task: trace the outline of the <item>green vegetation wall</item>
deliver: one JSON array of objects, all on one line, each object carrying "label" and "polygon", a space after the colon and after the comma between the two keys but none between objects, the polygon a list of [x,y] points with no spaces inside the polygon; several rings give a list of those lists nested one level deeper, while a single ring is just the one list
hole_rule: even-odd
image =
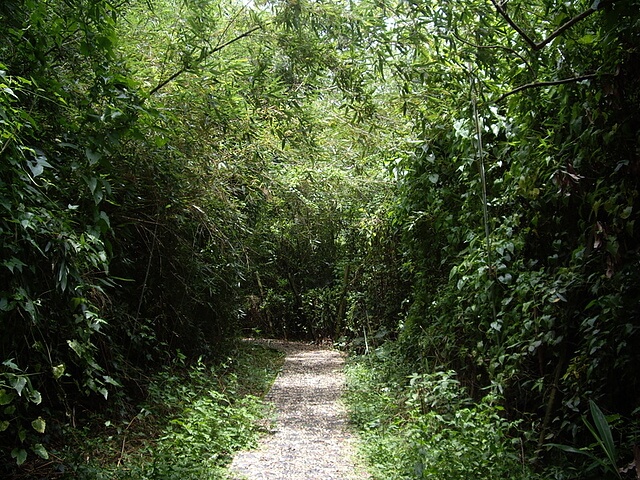
[{"label": "green vegetation wall", "polygon": [[620,414],[621,443],[632,445],[638,419],[640,384],[636,374],[640,337],[640,249],[638,224],[640,167],[639,52],[640,19],[637,1],[565,4],[553,2],[475,2],[446,6],[428,2],[398,4],[398,27],[384,32],[398,41],[401,65],[400,88],[420,141],[413,153],[398,165],[402,197],[398,212],[405,226],[405,242],[415,280],[414,301],[401,339],[408,359],[417,368],[454,368],[477,399],[489,390],[501,394],[509,416],[530,419],[537,434],[532,450],[561,439],[580,445],[585,441],[580,416],[588,412],[588,399],[596,400],[608,413]]},{"label": "green vegetation wall", "polygon": [[[99,410],[124,412],[128,404],[146,395],[147,372],[177,356],[218,355],[240,326],[292,336],[321,338],[360,330],[364,321],[391,329],[399,309],[375,304],[375,295],[400,296],[379,261],[396,264],[395,250],[386,236],[391,191],[383,165],[395,149],[393,136],[395,120],[371,116],[370,102],[361,93],[360,70],[343,66],[356,53],[348,48],[341,4],[302,11],[286,3],[252,9],[236,3],[201,0],[112,2],[11,0],[0,4],[0,264],[0,426],[3,466],[48,457],[48,449],[66,426]],[[366,122],[355,126],[348,121],[353,117]]]},{"label": "green vegetation wall", "polygon": [[[187,38],[173,38],[172,50],[163,58],[161,37],[137,50],[151,57],[130,54],[132,49],[150,39],[132,27],[136,18],[145,17],[151,24],[169,27],[176,17],[166,17],[165,3],[88,1],[62,1],[8,0],[0,5],[0,368],[0,425],[3,466],[35,457],[48,458],[47,443],[66,421],[111,405],[112,399],[128,400],[144,394],[144,371],[173,357],[178,349],[189,355],[215,353],[237,328],[239,283],[246,264],[241,240],[251,191],[245,187],[253,168],[252,153],[237,153],[249,130],[241,119],[244,106],[230,83],[219,82],[216,89],[196,88],[194,78],[197,62],[181,56],[203,38],[205,26],[197,21],[195,12],[207,7],[207,33],[228,47],[257,26],[245,15],[228,23],[224,6],[198,2],[179,2],[181,14],[193,20],[179,28]],[[215,98],[226,107],[213,122],[210,109],[185,109],[185,102],[200,106]],[[233,83],[233,64],[226,62],[230,69],[217,74]],[[207,55],[199,56],[201,68]],[[228,48],[229,59],[237,53]]]}]

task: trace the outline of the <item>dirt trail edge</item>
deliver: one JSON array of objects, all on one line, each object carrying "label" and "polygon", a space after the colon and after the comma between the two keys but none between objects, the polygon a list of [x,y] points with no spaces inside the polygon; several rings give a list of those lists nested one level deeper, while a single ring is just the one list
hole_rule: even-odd
[{"label": "dirt trail edge", "polygon": [[275,405],[277,418],[271,434],[263,438],[257,450],[237,452],[231,466],[231,479],[236,480],[357,480],[370,478],[355,460],[355,438],[349,430],[346,411],[340,400],[346,382],[342,370],[344,356],[339,352],[325,348],[298,343],[270,340],[261,343],[287,352],[283,369],[265,399]]}]

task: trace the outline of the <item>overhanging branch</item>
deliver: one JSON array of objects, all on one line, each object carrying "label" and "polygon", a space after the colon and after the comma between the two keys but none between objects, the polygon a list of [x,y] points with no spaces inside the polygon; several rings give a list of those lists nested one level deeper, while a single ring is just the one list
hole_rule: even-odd
[{"label": "overhanging branch", "polygon": [[495,0],[490,0],[498,12],[517,33],[535,50],[536,48],[536,42],[532,40],[524,30],[517,24],[513,21],[504,8],[502,4]]},{"label": "overhanging branch", "polygon": [[583,20],[600,9],[606,4],[611,3],[616,0],[607,0],[595,1],[592,6],[588,9],[570,19],[560,26],[546,38],[540,42],[536,42],[509,16],[504,7],[504,5],[496,0],[490,0],[498,12],[507,22],[525,41],[535,51],[541,50],[543,48],[557,37],[577,23]]},{"label": "overhanging branch", "polygon": [[457,32],[453,32],[452,34],[456,39],[465,44],[474,48],[481,49],[497,49],[506,51],[512,54],[520,59],[527,67],[532,74],[536,74],[533,69],[525,57],[512,48],[500,45],[478,45],[466,40],[459,36]]},{"label": "overhanging branch", "polygon": [[570,28],[575,24],[581,21],[597,11],[597,10],[592,7],[579,14],[572,18],[560,26],[545,39],[535,45],[534,50],[540,50],[557,37]]},{"label": "overhanging branch", "polygon": [[598,74],[589,74],[580,76],[563,79],[552,81],[535,82],[522,85],[502,95],[492,103],[498,103],[510,96],[528,89],[545,87],[571,83],[587,80],[591,80],[597,78]]},{"label": "overhanging branch", "polygon": [[[198,63],[202,62],[214,54],[232,44],[250,35],[261,28],[259,25],[249,30],[218,46],[210,51],[202,50]],[[148,96],[152,96],[158,91],[181,75],[188,71],[193,66],[189,65],[186,65],[178,70],[167,78],[157,84],[154,88],[150,90]]]}]

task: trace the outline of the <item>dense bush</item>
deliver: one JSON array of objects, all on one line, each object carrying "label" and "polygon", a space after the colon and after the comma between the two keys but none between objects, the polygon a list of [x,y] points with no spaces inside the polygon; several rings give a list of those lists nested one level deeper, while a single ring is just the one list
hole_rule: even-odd
[{"label": "dense bush", "polygon": [[[399,343],[405,359],[418,372],[453,369],[478,403],[488,390],[499,394],[508,419],[535,419],[525,452],[540,462],[548,461],[558,453],[544,448],[547,441],[585,447],[589,435],[580,417],[588,414],[590,399],[624,419],[619,423],[620,463],[631,462],[640,389],[633,367],[638,361],[638,229],[638,111],[632,106],[639,92],[634,66],[638,55],[638,20],[635,2],[593,5],[587,16],[554,33],[565,21],[581,13],[543,2],[518,6],[510,3],[506,10],[479,3],[440,9],[428,3],[402,11],[415,26],[427,15],[434,23],[424,27],[440,33],[433,42],[450,63],[434,63],[429,73],[448,87],[452,95],[432,98],[429,109],[410,103],[421,143],[400,165],[402,172],[398,217],[405,227],[405,244],[414,278],[414,299]],[[414,91],[427,93],[431,81],[419,82],[422,72],[406,67]],[[434,61],[434,50],[416,43],[411,49],[426,65]],[[553,35],[553,47],[533,46],[525,34],[531,30],[537,39]],[[521,62],[505,61],[505,55],[517,57]],[[525,33],[512,31],[513,24],[521,26]],[[505,39],[501,35],[506,29],[514,34]],[[579,455],[567,457],[580,463]]]},{"label": "dense bush", "polygon": [[[214,364],[201,359],[188,366],[182,353],[170,364],[153,376],[147,398],[126,413],[130,416],[105,421],[100,416],[90,419],[83,428],[72,429],[66,426],[67,447],[55,452],[59,472],[66,472],[70,478],[103,479],[226,479],[225,468],[236,450],[255,445],[262,424],[268,423],[271,411],[261,400],[273,381],[282,364],[282,353],[259,346],[240,344],[229,352],[230,356],[221,364],[217,359]],[[42,465],[40,472],[46,472],[46,465]]]},{"label": "dense bush", "polygon": [[391,356],[395,354],[388,346],[377,349],[372,355],[354,358],[347,370],[349,387],[347,395],[351,416],[364,437],[364,450],[374,478],[387,479],[489,479],[498,477],[513,479],[531,479],[538,478],[522,456],[520,438],[511,436],[518,430],[518,425],[505,419],[497,398],[488,396],[477,402],[473,402],[453,371],[437,371],[427,374],[413,374],[407,381]]},{"label": "dense bush", "polygon": [[[134,57],[126,58],[130,12],[153,9],[150,2],[125,2],[116,6],[109,2],[11,0],[0,5],[0,120],[1,124],[0,163],[0,251],[2,255],[0,283],[0,424],[3,465],[47,456],[47,443],[53,441],[47,426],[66,418],[74,419],[87,405],[92,410],[110,407],[115,392],[119,401],[144,395],[145,372],[172,358],[179,347],[189,355],[218,354],[237,328],[239,283],[245,269],[243,249],[237,240],[245,228],[243,182],[219,168],[210,169],[217,154],[211,143],[192,144],[187,119],[183,125],[178,116],[186,98],[173,95],[161,102],[153,101],[145,83],[133,78],[144,70]],[[208,126],[208,134],[220,136],[226,127],[219,122]],[[217,33],[233,35],[228,26]],[[195,6],[185,1],[185,11]],[[193,91],[190,101],[202,93]]]}]

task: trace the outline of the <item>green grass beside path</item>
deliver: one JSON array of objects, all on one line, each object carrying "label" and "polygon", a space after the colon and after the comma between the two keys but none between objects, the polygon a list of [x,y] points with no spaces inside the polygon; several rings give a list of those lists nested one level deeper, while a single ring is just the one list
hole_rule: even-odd
[{"label": "green grass beside path", "polygon": [[[255,444],[260,433],[260,420],[269,413],[262,399],[282,366],[284,355],[272,349],[257,345],[241,342],[233,349],[224,362],[211,364],[201,359],[190,365],[182,355],[148,381],[146,401],[135,408],[128,416],[122,412],[92,418],[81,427],[64,426],[65,447],[53,452],[47,464],[32,466],[32,475],[24,470],[20,478],[40,478],[47,469],[55,471],[55,478],[90,480],[212,480],[225,478],[225,466],[229,464],[234,451]],[[112,420],[119,415],[120,421]]]}]

